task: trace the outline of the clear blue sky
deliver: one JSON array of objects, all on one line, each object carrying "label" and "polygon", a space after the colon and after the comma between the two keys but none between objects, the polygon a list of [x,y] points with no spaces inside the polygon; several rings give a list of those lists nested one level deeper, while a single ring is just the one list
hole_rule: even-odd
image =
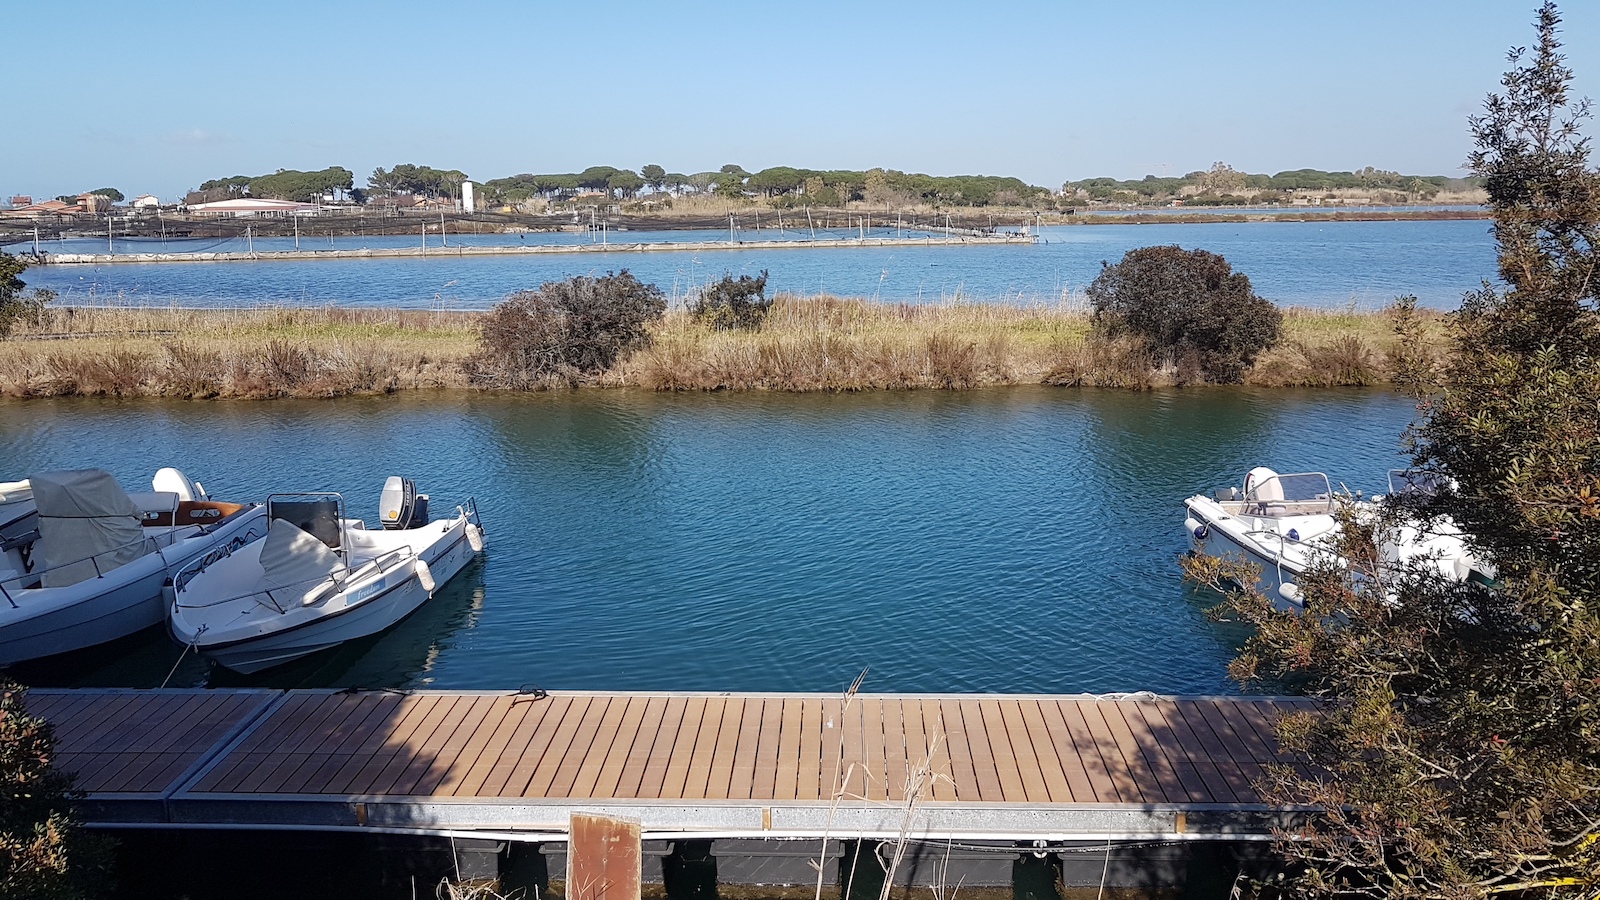
[{"label": "clear blue sky", "polygon": [[[1420,174],[1456,173],[1469,148],[1465,120],[1496,85],[1508,46],[1532,43],[1534,0],[1345,0],[1327,3],[992,0],[985,2],[491,2],[12,2],[3,9],[7,132],[0,140],[0,195],[52,196],[105,186],[172,199],[210,177],[344,165],[361,185],[374,167],[405,162],[460,169],[479,180],[523,172],[575,171],[593,163],[636,169],[651,162],[688,174],[735,162],[752,171],[773,165],[1015,175],[1044,186],[1097,175],[1183,174],[1221,160],[1247,171],[1376,167]],[[1582,94],[1600,95],[1600,2],[1569,0],[1563,6],[1566,48]]]}]

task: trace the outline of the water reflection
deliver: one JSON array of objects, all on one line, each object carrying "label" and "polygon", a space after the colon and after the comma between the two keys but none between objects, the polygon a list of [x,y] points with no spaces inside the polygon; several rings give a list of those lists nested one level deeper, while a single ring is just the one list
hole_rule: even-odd
[{"label": "water reflection", "polygon": [[[129,482],[174,462],[223,495],[258,496],[281,489],[341,490],[356,514],[373,511],[385,475],[408,474],[443,512],[470,494],[479,499],[490,536],[489,556],[392,632],[241,683],[304,686],[758,690],[836,690],[870,665],[869,688],[888,691],[1229,691],[1224,669],[1236,639],[1205,619],[1204,606],[1178,579],[1173,559],[1183,548],[1181,498],[1235,479],[1252,464],[1319,469],[1368,485],[1393,463],[1411,407],[1385,392],[1262,392],[1226,389],[1144,393],[1015,388],[995,391],[878,393],[853,396],[659,395],[621,390],[506,396],[443,394],[316,402],[182,403],[75,400],[0,403],[0,478],[55,467],[101,464]],[[159,685],[176,663],[173,684],[221,683],[222,678],[155,633],[35,683]]]}]

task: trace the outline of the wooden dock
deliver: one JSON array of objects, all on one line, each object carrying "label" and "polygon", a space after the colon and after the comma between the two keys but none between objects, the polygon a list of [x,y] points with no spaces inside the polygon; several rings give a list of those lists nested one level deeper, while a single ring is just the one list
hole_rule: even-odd
[{"label": "wooden dock", "polygon": [[1289,762],[1273,742],[1273,719],[1302,702],[1278,698],[1199,698],[1014,695],[859,695],[664,693],[33,689],[28,707],[56,728],[59,767],[77,774],[86,820],[106,826],[352,829],[562,835],[574,811],[621,815],[641,821],[646,837],[794,838],[831,836],[1065,840],[1237,838],[1284,812],[1264,804],[1252,784],[1272,762]]}]

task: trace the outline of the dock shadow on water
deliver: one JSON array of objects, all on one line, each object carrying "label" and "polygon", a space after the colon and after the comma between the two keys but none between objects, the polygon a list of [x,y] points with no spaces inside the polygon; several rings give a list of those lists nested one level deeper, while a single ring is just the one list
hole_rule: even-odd
[{"label": "dock shadow on water", "polygon": [[0,477],[99,464],[133,487],[160,465],[176,465],[228,496],[259,497],[281,490],[341,490],[354,515],[373,517],[384,476],[410,476],[442,512],[476,496],[488,530],[488,555],[396,629],[249,679],[214,673],[157,630],[94,654],[21,673],[37,685],[157,686],[174,670],[171,685],[496,689],[532,684],[551,689],[833,691],[867,665],[876,691],[1157,692],[1211,695],[1236,691],[1224,673],[1238,637],[1214,625],[1179,576],[1174,558],[1185,549],[1181,499],[1238,480],[1251,465],[1327,470],[1336,482],[1371,488],[1400,460],[1399,436],[1414,414],[1409,400],[1386,391],[1260,391],[1220,388],[1140,393],[1017,387],[998,390],[825,395],[662,395],[626,390],[499,396],[454,392],[272,404],[77,400],[0,401]]}]

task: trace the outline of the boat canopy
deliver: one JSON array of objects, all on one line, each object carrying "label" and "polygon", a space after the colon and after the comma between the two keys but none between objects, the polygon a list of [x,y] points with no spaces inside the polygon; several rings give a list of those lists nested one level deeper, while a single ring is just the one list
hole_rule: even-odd
[{"label": "boat canopy", "polygon": [[140,509],[111,475],[101,469],[50,471],[32,476],[30,480],[38,516],[39,539],[35,547],[35,570],[42,570],[42,587],[63,587],[94,578],[146,554]]}]

